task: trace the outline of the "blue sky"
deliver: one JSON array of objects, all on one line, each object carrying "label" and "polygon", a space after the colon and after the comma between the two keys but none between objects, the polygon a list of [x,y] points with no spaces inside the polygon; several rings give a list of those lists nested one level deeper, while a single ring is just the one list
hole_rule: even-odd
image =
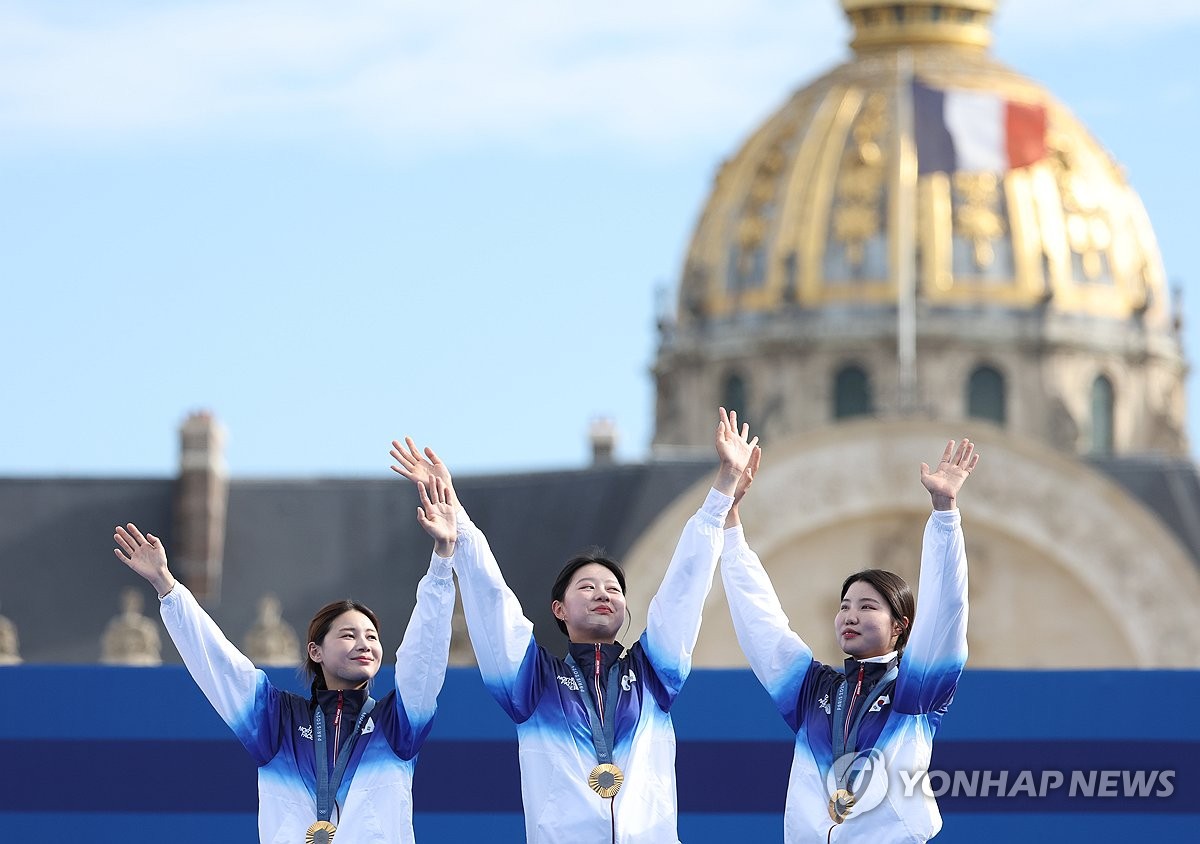
[{"label": "blue sky", "polygon": [[[178,424],[190,410],[211,409],[229,430],[227,460],[234,476],[384,475],[388,440],[407,431],[435,445],[459,472],[578,467],[587,461],[586,429],[596,415],[616,419],[622,459],[644,458],[652,434],[654,318],[663,294],[669,303],[690,233],[718,164],[797,87],[848,55],[848,29],[835,0],[712,0],[549,4],[532,0],[384,2],[138,0],[0,3],[0,338],[8,396],[0,422],[0,474],[168,476],[176,470]],[[1193,243],[1200,178],[1192,150],[1200,133],[1200,71],[1191,56],[1200,38],[1200,3],[1109,0],[1008,0],[999,6],[993,50],[1002,60],[1050,87],[1122,163],[1152,216],[1170,279],[1183,287],[1187,351],[1200,349],[1200,252]],[[1190,383],[1191,439],[1200,443],[1200,388]]]}]

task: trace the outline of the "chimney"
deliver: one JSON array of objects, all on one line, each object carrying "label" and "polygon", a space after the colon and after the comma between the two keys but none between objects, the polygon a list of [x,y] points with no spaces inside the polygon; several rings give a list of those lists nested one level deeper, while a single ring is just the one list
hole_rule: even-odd
[{"label": "chimney", "polygon": [[176,528],[173,555],[179,562],[178,573],[181,579],[200,601],[215,604],[219,603],[220,596],[228,489],[228,478],[224,458],[225,431],[209,411],[191,413],[180,428],[180,468],[176,500]]},{"label": "chimney", "polygon": [[591,421],[589,429],[589,437],[592,454],[592,467],[612,465],[615,461],[615,448],[617,437],[616,422],[610,417],[596,417]]}]

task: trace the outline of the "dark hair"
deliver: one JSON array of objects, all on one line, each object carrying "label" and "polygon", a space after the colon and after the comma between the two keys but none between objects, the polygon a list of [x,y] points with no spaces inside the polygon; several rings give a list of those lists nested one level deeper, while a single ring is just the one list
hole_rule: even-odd
[{"label": "dark hair", "polygon": [[[591,548],[583,551],[571,558],[560,571],[553,585],[551,592],[552,601],[563,601],[568,587],[575,573],[581,568],[590,564],[599,564],[611,571],[618,581],[623,595],[626,588],[625,574],[618,563],[609,557],[602,548]],[[556,624],[564,635],[569,635],[565,623],[560,619],[555,618]]]},{"label": "dark hair", "polygon": [[324,674],[319,663],[316,663],[308,652],[307,643],[321,643],[330,630],[334,621],[342,614],[351,611],[358,611],[367,617],[378,633],[379,623],[374,612],[365,605],[350,599],[342,599],[328,604],[319,609],[310,622],[306,641],[305,658],[302,670],[310,680],[313,694],[319,689],[325,688]]},{"label": "dark hair", "polygon": [[892,572],[879,569],[871,569],[855,573],[846,578],[842,586],[840,597],[844,599],[848,590],[853,583],[860,581],[868,583],[879,592],[888,606],[893,619],[902,626],[896,642],[896,650],[902,653],[907,642],[915,614],[915,601],[911,588],[903,578]]}]

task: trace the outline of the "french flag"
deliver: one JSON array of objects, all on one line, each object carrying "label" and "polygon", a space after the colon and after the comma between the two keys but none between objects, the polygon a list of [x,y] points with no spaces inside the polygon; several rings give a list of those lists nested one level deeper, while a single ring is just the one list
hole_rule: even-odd
[{"label": "french flag", "polygon": [[937,172],[1003,172],[1032,164],[1046,156],[1046,110],[1043,106],[1007,101],[995,93],[962,89],[935,89],[913,80],[914,131],[917,151],[919,175]]}]

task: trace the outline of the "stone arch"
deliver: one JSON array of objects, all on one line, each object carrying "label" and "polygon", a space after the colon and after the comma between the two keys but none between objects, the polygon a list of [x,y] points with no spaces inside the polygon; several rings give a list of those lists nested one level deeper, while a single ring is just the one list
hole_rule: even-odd
[{"label": "stone arch", "polygon": [[[984,463],[963,494],[962,509],[971,567],[971,665],[977,667],[1195,667],[1200,653],[1200,572],[1195,561],[1158,518],[1111,480],[1086,464],[972,419]],[[764,454],[763,467],[742,513],[748,537],[770,574],[793,626],[825,661],[841,659],[833,644],[832,623],[840,583],[848,572],[873,564],[896,569],[916,586],[921,531],[930,505],[919,481],[919,463],[936,461],[946,442],[946,425],[926,422],[884,422],[869,420],[842,424],[776,444]],[[639,538],[625,559],[633,612],[641,613],[658,586],[682,526],[705,495],[707,480],[682,494]],[[746,664],[735,639],[719,574],[706,603],[704,624],[694,658],[696,666],[725,667]],[[645,617],[633,617],[633,635],[639,635]],[[1172,612],[1160,610],[1168,595]]]}]

